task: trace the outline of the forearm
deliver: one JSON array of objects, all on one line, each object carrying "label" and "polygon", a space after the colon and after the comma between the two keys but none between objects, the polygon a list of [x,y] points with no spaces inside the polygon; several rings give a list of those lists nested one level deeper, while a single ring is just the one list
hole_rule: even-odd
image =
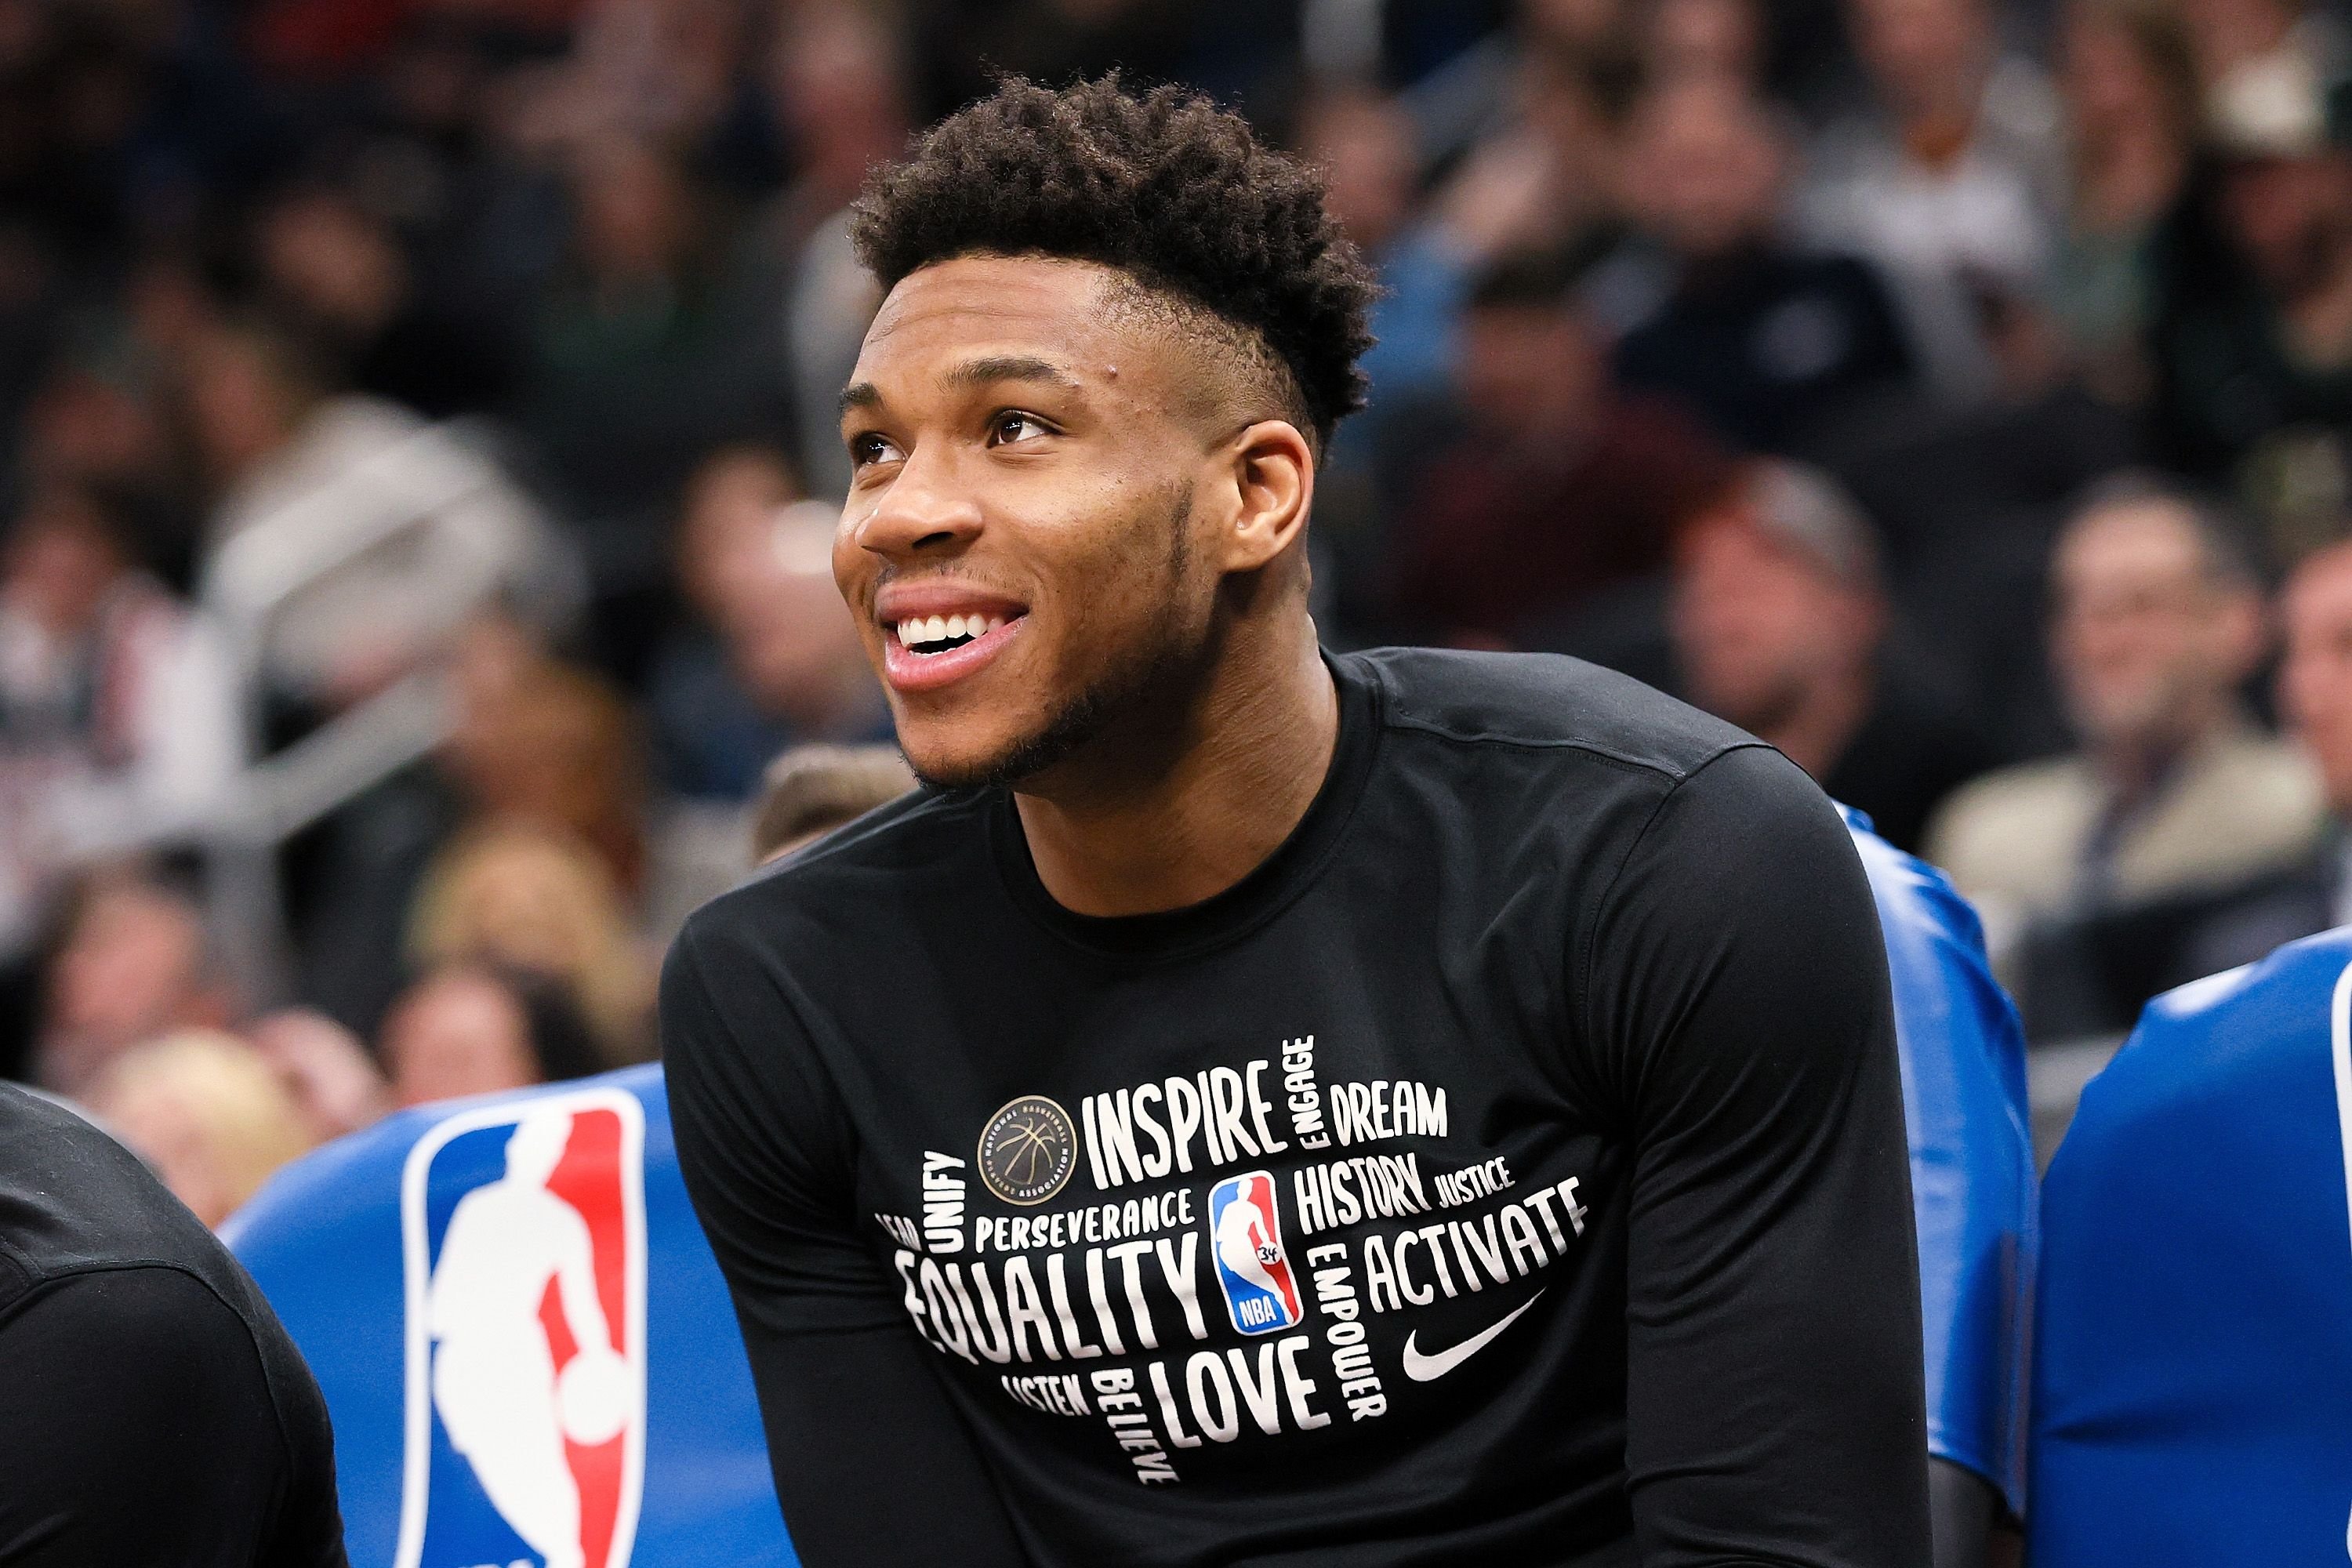
[{"label": "forearm", "polygon": [[929,1568],[951,1562],[961,1568],[1017,1568],[1025,1562],[984,1464],[910,1330],[904,1326],[789,1336],[768,1334],[746,1325],[779,1500],[796,1550],[808,1568]]}]

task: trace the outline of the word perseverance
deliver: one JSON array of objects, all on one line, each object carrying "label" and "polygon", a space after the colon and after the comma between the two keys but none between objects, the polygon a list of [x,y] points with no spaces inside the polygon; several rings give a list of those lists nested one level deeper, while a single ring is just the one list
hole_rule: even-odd
[{"label": "word perseverance", "polygon": [[1181,1189],[1142,1197],[1041,1215],[975,1216],[972,1230],[974,1251],[1009,1252],[1048,1247],[1057,1248],[1143,1236],[1190,1226],[1195,1223],[1190,1189]]}]

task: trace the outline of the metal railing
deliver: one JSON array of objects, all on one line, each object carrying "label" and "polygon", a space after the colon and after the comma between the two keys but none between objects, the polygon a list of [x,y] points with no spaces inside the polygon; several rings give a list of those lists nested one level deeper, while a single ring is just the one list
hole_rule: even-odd
[{"label": "metal railing", "polygon": [[[290,497],[220,544],[200,587],[201,607],[215,623],[228,650],[239,710],[244,763],[226,804],[202,840],[211,932],[222,961],[253,1005],[284,1000],[292,973],[291,938],[278,863],[279,851],[294,836],[431,752],[448,735],[457,717],[454,686],[445,667],[428,663],[273,753],[268,750],[269,652],[272,626],[298,597],[370,552],[506,482],[491,462],[444,460],[453,446],[471,446],[461,429],[431,425],[363,455],[309,489]],[[403,505],[353,511],[345,505],[355,486],[402,497]]]}]

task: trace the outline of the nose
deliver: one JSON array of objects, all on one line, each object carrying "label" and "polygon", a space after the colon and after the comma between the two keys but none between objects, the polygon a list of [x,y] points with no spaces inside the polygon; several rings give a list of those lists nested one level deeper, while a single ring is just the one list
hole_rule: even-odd
[{"label": "nose", "polygon": [[888,484],[870,499],[869,510],[857,516],[857,500],[852,499],[851,537],[859,549],[897,561],[958,553],[977,537],[982,529],[982,511],[976,498],[958,479],[956,466],[943,458],[929,458],[920,448],[908,457]]}]

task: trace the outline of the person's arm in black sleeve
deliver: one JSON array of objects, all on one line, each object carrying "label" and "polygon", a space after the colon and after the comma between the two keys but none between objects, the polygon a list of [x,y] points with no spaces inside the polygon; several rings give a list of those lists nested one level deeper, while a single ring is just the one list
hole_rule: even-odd
[{"label": "person's arm in black sleeve", "polygon": [[0,1387],[7,1390],[0,1466],[0,1561],[17,1568],[84,1568],[90,1564],[152,1564],[187,1568],[340,1568],[345,1560],[331,1489],[322,1502],[303,1490],[313,1461],[291,1451],[251,1332],[243,1320],[198,1279],[168,1266],[142,1266],[72,1275],[44,1287],[0,1325]]},{"label": "person's arm in black sleeve", "polygon": [[754,1376],[779,1499],[796,1550],[810,1568],[1019,1564],[1024,1561],[970,1433],[953,1409],[900,1302],[901,1289],[856,1235],[845,1120],[803,1042],[787,1001],[753,954],[728,944],[706,957],[692,926],[670,952],[661,989],[661,1024],[674,1129],[688,1191],[730,1286]]},{"label": "person's arm in black sleeve", "polygon": [[1633,1141],[1628,1262],[1627,1479],[1643,1568],[1916,1568],[1929,1561],[1921,1322],[1905,1129],[1886,963],[1866,879],[1843,825],[1817,788],[1778,752],[1747,747],[1723,754],[1671,790],[1643,829],[1600,906],[1583,958],[1588,1037]]}]

